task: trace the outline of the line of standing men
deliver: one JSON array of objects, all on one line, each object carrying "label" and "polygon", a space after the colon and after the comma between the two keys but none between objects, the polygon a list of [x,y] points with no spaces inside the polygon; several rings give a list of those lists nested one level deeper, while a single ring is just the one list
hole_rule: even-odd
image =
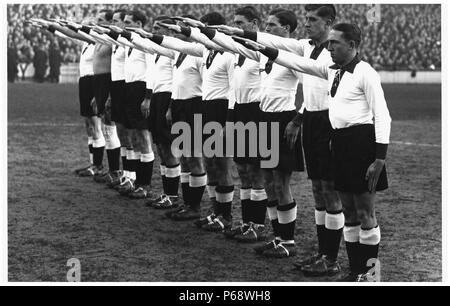
[{"label": "line of standing men", "polygon": [[[223,231],[226,237],[243,242],[258,242],[266,239],[265,220],[267,211],[271,223],[274,239],[255,248],[256,253],[277,258],[295,256],[297,251],[294,240],[297,206],[290,189],[292,171],[303,171],[303,150],[308,174],[312,182],[319,249],[317,254],[296,263],[296,267],[311,276],[333,275],[341,271],[337,258],[343,230],[352,273],[343,280],[369,280],[367,260],[377,258],[380,233],[374,213],[374,191],[387,189],[387,181],[384,163],[389,137],[390,119],[377,73],[363,66],[374,78],[369,82],[355,73],[361,62],[356,52],[362,36],[355,26],[344,24],[335,25],[336,11],[332,4],[306,5],[306,29],[310,39],[298,40],[289,37],[297,27],[296,15],[289,10],[277,9],[269,13],[265,33],[258,31],[262,20],[255,8],[248,6],[237,8],[233,27],[226,26],[224,17],[215,12],[203,16],[199,22],[187,14],[181,18],[157,17],[152,29],[145,28],[147,19],[140,11],[100,11],[96,26],[51,24],[51,30],[86,41],[80,64],[80,97],[82,116],[87,117],[88,136],[92,137],[93,165],[81,170],[79,175],[91,175],[132,198],[149,198],[148,205],[157,208],[176,208],[165,214],[175,221],[194,220],[197,226],[209,231]],[[228,134],[227,123],[278,123],[280,159],[276,167],[260,169],[260,159],[249,155],[250,140],[246,139],[246,155],[242,158],[234,157],[241,180],[240,198],[242,210],[242,225],[233,228],[231,215],[234,187],[231,175],[232,156],[210,158],[188,157],[176,158],[169,147],[174,137],[170,131],[170,124],[185,121],[195,130],[194,115],[203,114],[203,123],[218,122],[224,127],[224,135]],[[155,196],[150,188],[153,165],[152,136],[160,157],[163,194]],[[104,113],[106,107],[104,130],[108,155],[109,172],[102,172],[101,158],[103,144],[99,115]],[[200,204],[205,188],[213,204],[213,213],[201,219]],[[295,107],[295,93],[302,76],[304,103],[298,113]],[[343,108],[328,112],[337,96]],[[93,54],[95,71],[88,71],[90,49]],[[183,205],[179,205],[178,188],[181,181]],[[123,172],[119,171],[118,151],[122,157]],[[340,72],[336,76],[326,73],[324,69]],[[348,104],[353,99],[360,103],[359,107]],[[343,86],[337,88],[344,80],[352,85]],[[91,92],[88,84],[95,84]],[[348,157],[348,149],[355,154]]]}]

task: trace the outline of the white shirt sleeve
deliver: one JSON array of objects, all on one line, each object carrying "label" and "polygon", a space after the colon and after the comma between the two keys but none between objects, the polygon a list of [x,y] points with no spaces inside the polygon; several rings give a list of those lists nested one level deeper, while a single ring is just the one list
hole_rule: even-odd
[{"label": "white shirt sleeve", "polygon": [[[117,39],[117,41],[121,44],[123,45],[121,46],[126,46],[131,48],[135,48],[136,47],[125,38],[121,36],[120,35]],[[141,50],[141,51],[145,52],[142,50]]]},{"label": "white shirt sleeve", "polygon": [[213,41],[230,52],[232,53],[236,53],[246,57],[252,60],[259,62],[260,58],[259,53],[251,50],[245,47],[239,43],[235,41],[229,36],[223,33],[216,31],[216,35],[214,36]]},{"label": "white shirt sleeve", "polygon": [[164,38],[160,46],[170,49],[193,56],[198,57],[203,57],[203,53],[206,48],[202,44],[186,42],[182,40],[172,37],[168,36],[164,36]]},{"label": "white shirt sleeve", "polygon": [[148,53],[155,54],[155,53],[172,59],[175,59],[175,52],[166,48],[162,47],[148,39],[145,39],[135,33],[132,33],[131,40],[134,45]]},{"label": "white shirt sleeve", "polygon": [[100,34],[94,31],[95,30],[90,30],[89,33],[90,36],[100,43],[103,44],[112,46],[113,45],[117,45],[117,42],[116,42],[106,34]]},{"label": "white shirt sleeve", "polygon": [[280,64],[280,65],[290,69],[296,70],[296,71],[312,75],[325,79],[328,79],[328,65],[322,64],[315,60],[311,59],[288,52],[287,51],[279,50],[278,56],[275,60],[275,63]]},{"label": "white shirt sleeve", "polygon": [[304,48],[302,43],[298,40],[291,38],[287,38],[274,35],[268,33],[258,32],[257,35],[257,42],[269,47],[284,50],[304,57]]},{"label": "white shirt sleeve", "polygon": [[376,142],[382,144],[389,144],[390,133],[391,125],[391,119],[381,84],[380,76],[372,67],[368,66],[369,68],[362,74],[361,85],[370,108],[372,111],[374,118],[375,133],[376,137]]},{"label": "white shirt sleeve", "polygon": [[195,41],[205,46],[207,49],[214,50],[222,52],[229,51],[212,41],[197,28],[191,28],[191,33],[190,38]]},{"label": "white shirt sleeve", "polygon": [[[234,63],[234,58],[233,56],[229,56],[227,62],[226,61],[227,68],[226,66],[228,76],[229,84],[230,91],[233,91],[233,78],[235,66]],[[235,99],[233,98],[229,98],[228,101],[228,109],[234,109]]]}]

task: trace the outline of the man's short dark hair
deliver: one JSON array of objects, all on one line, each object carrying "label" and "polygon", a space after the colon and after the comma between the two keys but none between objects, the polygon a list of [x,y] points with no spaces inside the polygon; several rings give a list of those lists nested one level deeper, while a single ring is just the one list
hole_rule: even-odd
[{"label": "man's short dark hair", "polygon": [[111,21],[113,17],[113,11],[108,9],[103,9],[98,13],[103,13],[105,14],[105,18],[107,21]]},{"label": "man's short dark hair", "polygon": [[289,10],[283,9],[273,9],[269,14],[269,15],[277,17],[281,25],[284,26],[289,25],[290,29],[290,33],[293,33],[297,27],[298,24],[296,16],[294,12]]},{"label": "man's short dark hair", "polygon": [[141,21],[143,27],[147,22],[147,16],[146,18],[145,14],[138,10],[134,10],[127,12],[126,16],[127,15],[133,16],[132,17],[132,19],[134,22]]},{"label": "man's short dark hair", "polygon": [[240,7],[235,10],[235,15],[238,15],[243,16],[250,22],[254,20],[257,20],[258,25],[261,21],[261,18],[259,13],[255,7],[251,6],[242,6],[244,7]]},{"label": "man's short dark hair", "polygon": [[154,22],[158,21],[166,24],[176,24],[175,21],[168,16],[166,15],[162,15],[157,17],[154,19]]},{"label": "man's short dark hair", "polygon": [[362,38],[362,33],[359,27],[355,24],[344,23],[341,23],[334,25],[332,29],[343,33],[343,38],[347,41],[354,41],[355,43],[355,47],[358,48],[361,42]]},{"label": "man's short dark hair", "polygon": [[125,17],[127,11],[123,9],[117,9],[119,10],[115,10],[113,13],[113,15],[119,13],[120,15],[120,19],[123,21]]},{"label": "man's short dark hair", "polygon": [[317,11],[317,15],[320,17],[330,19],[333,23],[336,17],[336,9],[334,5],[332,4],[306,4],[305,7],[306,12],[315,11]]},{"label": "man's short dark hair", "polygon": [[211,12],[201,17],[200,21],[204,23],[206,23],[211,26],[216,25],[225,25],[226,23],[225,19],[220,13],[216,12]]}]

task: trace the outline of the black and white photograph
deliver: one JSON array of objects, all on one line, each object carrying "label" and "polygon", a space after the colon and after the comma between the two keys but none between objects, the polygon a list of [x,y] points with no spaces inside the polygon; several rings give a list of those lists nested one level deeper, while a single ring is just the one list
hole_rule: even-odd
[{"label": "black and white photograph", "polygon": [[[4,3],[4,62],[2,92],[5,117],[5,223],[7,263],[5,281],[18,284],[121,283],[218,285],[225,283],[306,285],[313,283],[340,284],[445,283],[445,225],[448,221],[445,208],[446,152],[446,83],[449,77],[446,68],[446,3],[283,3],[206,1],[167,3],[37,2]],[[214,298],[253,301],[252,292],[228,292]],[[177,294],[177,300],[214,300],[213,294],[201,295]],[[268,302],[270,291],[260,292],[256,296]]]}]

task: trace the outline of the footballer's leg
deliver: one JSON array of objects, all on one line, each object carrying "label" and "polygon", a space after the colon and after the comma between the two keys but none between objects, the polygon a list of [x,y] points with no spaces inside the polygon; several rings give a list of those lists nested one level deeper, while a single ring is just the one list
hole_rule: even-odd
[{"label": "footballer's leg", "polygon": [[264,180],[264,188],[266,192],[267,198],[267,211],[270,223],[271,223],[272,231],[274,239],[266,243],[260,245],[254,248],[254,251],[258,254],[263,254],[265,251],[276,248],[276,247],[281,240],[280,231],[280,226],[279,224],[277,207],[279,206],[279,202],[278,197],[275,186],[274,178],[274,174],[272,169],[262,169]]},{"label": "footballer's leg", "polygon": [[151,134],[149,130],[144,129],[138,131],[141,146],[140,149],[140,158],[137,162],[137,176],[136,180],[138,181],[137,187],[133,192],[129,194],[130,198],[137,199],[141,199],[149,197],[151,193],[151,182],[153,170],[153,164],[155,158],[151,143],[152,141]]},{"label": "footballer's leg", "polygon": [[237,169],[240,179],[241,183],[240,194],[241,212],[242,222],[239,226],[229,229],[224,232],[225,237],[230,238],[234,238],[238,235],[245,233],[248,229],[250,220],[250,208],[251,194],[252,188],[251,175],[248,171],[246,163],[236,162]]},{"label": "footballer's leg", "polygon": [[250,177],[250,182],[252,187],[250,191],[250,200],[247,208],[249,227],[245,232],[236,236],[235,239],[240,242],[254,242],[266,240],[265,227],[265,223],[268,200],[267,194],[264,187],[264,176],[259,164],[259,163],[248,162],[246,166],[246,170]]},{"label": "footballer's leg", "polygon": [[359,248],[361,272],[357,281],[380,281],[379,269],[378,256],[379,246],[381,238],[380,227],[379,227],[375,212],[375,205],[376,193],[365,192],[365,193],[353,195],[358,218],[358,219],[361,224],[361,229],[359,235]]},{"label": "footballer's leg", "polygon": [[295,256],[296,252],[294,235],[295,233],[295,227],[297,216],[297,205],[291,194],[290,183],[292,172],[286,169],[284,170],[278,169],[273,171],[273,174],[275,189],[279,203],[277,208],[278,224],[280,240],[275,249],[271,249],[264,252],[263,256],[281,258]]},{"label": "footballer's leg", "polygon": [[217,206],[216,217],[213,222],[207,224],[202,227],[204,230],[216,232],[221,232],[231,227],[232,221],[232,217],[231,213],[232,209],[232,204],[234,193],[234,181],[231,174],[232,162],[233,162],[232,158],[228,157],[215,157],[214,160],[218,175],[218,185],[216,188],[216,196]]},{"label": "footballer's leg", "polygon": [[339,192],[338,194],[343,207],[343,210],[345,218],[345,224],[343,232],[344,239],[348,258],[349,266],[350,270],[348,274],[343,277],[340,281],[349,282],[356,281],[357,277],[362,271],[361,263],[360,244],[360,238],[361,224],[359,220],[355,202],[353,194],[344,192]]}]

